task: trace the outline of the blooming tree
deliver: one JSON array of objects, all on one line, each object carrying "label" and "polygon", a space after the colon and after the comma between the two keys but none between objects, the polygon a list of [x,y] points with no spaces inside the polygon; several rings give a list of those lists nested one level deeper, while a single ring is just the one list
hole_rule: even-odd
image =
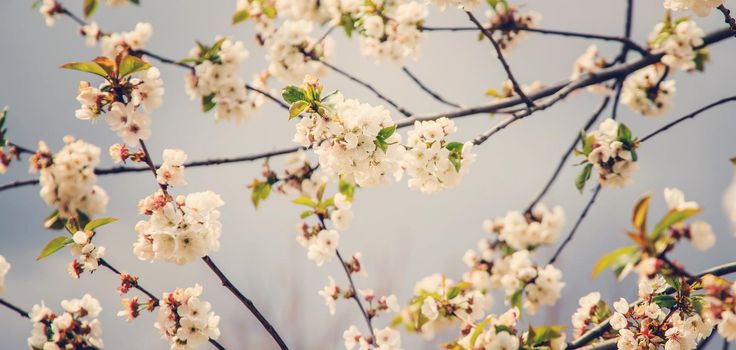
[{"label": "blooming tree", "polygon": [[[736,340],[736,283],[727,276],[736,271],[736,262],[693,274],[685,262],[674,261],[669,254],[685,240],[701,252],[713,247],[716,237],[710,224],[695,217],[703,210],[676,188],[664,188],[666,210],[654,226],[648,224],[651,194],[636,201],[628,235],[633,244],[611,251],[593,264],[593,277],[610,269],[619,280],[635,272],[639,300],[620,299],[609,304],[597,291],[583,296],[568,290],[557,262],[601,190],[614,191],[635,181],[639,169],[638,152],[650,139],[717,106],[736,100],[736,96],[723,98],[663,125],[642,137],[616,118],[619,104],[643,116],[665,116],[676,99],[675,70],[698,74],[710,60],[708,47],[736,35],[736,24],[722,0],[664,0],[660,19],[643,45],[630,36],[634,1],[628,1],[624,37],[542,29],[540,13],[508,0],[237,0],[231,23],[255,27],[253,44],[222,35],[207,43],[197,41],[189,53],[175,59],[147,47],[154,30],[151,23],[137,23],[130,32],[108,32],[91,20],[101,1],[84,0],[81,16],[58,0],[37,0],[34,5],[50,27],[63,16],[78,24],[86,45],[100,47],[100,55],[61,65],[81,77],[75,96],[81,107],[72,113],[80,123],[103,121],[116,136],[100,147],[68,135],[57,152],[40,140],[36,148],[25,147],[3,126],[11,115],[6,107],[0,115],[0,174],[25,159],[36,178],[0,185],[0,191],[39,184],[41,198],[52,210],[42,225],[60,233],[41,248],[38,261],[66,248],[71,252],[68,273],[75,280],[103,268],[119,276],[120,317],[135,323],[142,313],[158,312],[153,325],[172,349],[195,349],[206,343],[222,350],[219,311],[202,297],[202,284],[156,295],[143,287],[141,277],[116,268],[104,257],[132,253],[140,260],[178,265],[181,270],[201,261],[260,323],[278,348],[290,347],[270,321],[213,260],[225,228],[221,222],[222,197],[210,190],[174,194],[187,183],[185,169],[225,163],[264,160],[261,173],[251,178],[249,195],[254,208],[265,204],[273,192],[286,197],[303,212],[295,218],[296,242],[317,267],[339,263],[342,276],[326,276],[327,284],[313,296],[322,298],[331,316],[350,299],[365,323],[341,327],[345,349],[402,350],[402,336],[443,337],[443,348],[456,350],[575,349],[648,349],[683,350],[701,348],[717,334],[728,342]],[[441,271],[415,281],[412,295],[378,294],[369,286],[358,287],[358,277],[366,275],[363,253],[341,247],[355,214],[353,205],[365,190],[402,183],[432,199],[432,194],[463,186],[463,178],[481,158],[474,153],[484,142],[508,126],[569,98],[581,89],[602,97],[602,104],[581,129],[541,192],[527,205],[479,223],[487,235],[461,257],[467,271],[455,277]],[[367,82],[332,63],[338,52],[333,36],[344,35],[358,41],[360,53],[379,64],[396,65],[418,58],[429,31],[473,31],[494,53],[507,76],[499,88],[486,91],[492,102],[469,107],[445,100],[406,68],[402,70],[424,91],[453,110],[426,114],[414,114]],[[147,147],[156,110],[165,102],[165,86],[159,66],[172,65],[183,69],[186,93],[219,122],[247,122],[269,101],[283,108],[283,124],[293,130],[295,147],[241,157],[190,161],[183,142],[158,152]],[[80,299],[63,300],[60,314],[40,303],[28,312],[3,298],[0,304],[32,322],[29,349],[103,349],[99,302],[87,293]],[[611,59],[602,56],[594,43],[573,62],[567,82],[520,84],[506,56],[533,33],[618,42],[621,54]],[[119,222],[107,212],[108,195],[97,183],[98,176],[150,171],[157,190],[138,201],[137,212],[144,217],[130,230],[132,249],[108,249],[93,242],[96,235]],[[573,155],[580,170],[573,186],[583,193],[589,181],[596,184],[586,205],[567,231],[568,213],[562,207],[541,202],[564,166]],[[563,299],[579,300],[579,307],[569,321],[532,326],[524,318]],[[339,74],[374,93],[381,104],[364,103],[320,82],[326,74]],[[490,112],[506,117],[468,141],[457,137],[464,116]],[[430,8],[440,16],[444,11],[465,11],[470,27],[431,27]],[[251,69],[249,46],[263,46],[268,68],[252,72],[249,84],[241,76],[241,68]],[[706,34],[696,19],[719,11],[730,26]],[[730,220],[736,228],[736,185],[727,190],[724,202]],[[13,287],[4,284],[11,265],[0,255],[0,295]],[[107,0],[109,6],[142,5],[136,0]],[[540,259],[539,249],[557,247],[549,260]],[[112,168],[99,168],[102,156],[119,165]],[[269,159],[285,155],[283,166],[275,167]],[[493,302],[502,305],[503,313],[490,313]],[[614,107],[606,119],[601,118],[610,101]],[[474,14],[485,10],[482,21]]]}]

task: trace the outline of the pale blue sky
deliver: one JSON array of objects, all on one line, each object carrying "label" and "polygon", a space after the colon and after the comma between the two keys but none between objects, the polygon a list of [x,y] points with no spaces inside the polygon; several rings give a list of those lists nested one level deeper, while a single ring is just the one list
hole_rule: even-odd
[{"label": "pale blue sky", "polygon": [[[345,253],[362,251],[369,276],[355,281],[362,288],[372,287],[379,293],[394,292],[405,303],[416,280],[438,271],[457,278],[464,270],[461,255],[483,237],[482,220],[524,207],[542,187],[564,150],[600,99],[583,91],[551,109],[522,120],[477,148],[478,159],[460,187],[431,197],[409,190],[404,183],[358,192],[353,227],[342,235],[341,248]],[[731,260],[736,245],[721,205],[722,192],[731,181],[733,169],[727,159],[736,154],[734,106],[726,104],[647,142],[640,150],[640,170],[630,188],[604,190],[559,263],[566,280],[565,297],[554,309],[545,309],[530,322],[567,324],[580,296],[599,289],[606,299],[635,295],[635,281],[630,278],[617,285],[608,274],[591,281],[590,270],[599,255],[624,244],[632,205],[646,191],[654,192],[652,215],[663,213],[662,191],[665,186],[678,187],[705,209],[702,217],[713,225],[719,243],[705,255],[685,246],[675,253],[694,271]],[[211,256],[239,287],[251,297],[294,349],[328,349],[341,347],[341,334],[350,324],[363,325],[353,302],[339,303],[336,317],[330,317],[317,293],[331,273],[341,283],[345,279],[336,262],[318,269],[293,240],[300,210],[282,196],[273,196],[256,212],[250,204],[246,184],[261,172],[258,162],[188,170],[185,193],[210,189],[221,194],[226,204],[222,211],[223,231],[221,251]],[[10,105],[9,127],[11,140],[31,147],[41,138],[58,150],[64,135],[71,134],[106,148],[117,138],[104,124],[94,125],[74,119],[76,87],[81,75],[57,68],[65,62],[93,58],[99,49],[85,47],[73,22],[60,17],[56,26],[48,29],[28,1],[0,1],[0,105]],[[53,234],[39,225],[50,210],[40,198],[35,186],[0,193],[0,251],[12,264],[4,298],[26,308],[43,300],[57,308],[59,300],[91,293],[102,301],[104,337],[108,349],[167,349],[153,325],[155,315],[144,315],[130,325],[115,315],[120,308],[115,276],[103,270],[74,282],[65,272],[68,253],[60,253],[38,263],[34,259],[42,246]],[[222,317],[222,344],[231,349],[270,349],[275,347],[264,331],[200,262],[180,267],[158,262],[152,264],[138,261],[132,254],[137,201],[156,189],[148,173],[100,177],[99,182],[111,196],[108,215],[122,219],[101,232],[96,241],[107,247],[108,261],[141,277],[141,283],[156,293],[202,282],[205,297]],[[160,65],[166,88],[165,104],[154,114],[153,135],[148,144],[157,157],[163,148],[183,148],[192,159],[249,154],[289,146],[294,127],[283,110],[268,102],[256,118],[240,125],[213,122],[212,115],[203,115],[184,92],[182,69]],[[245,79],[264,68],[263,50],[254,45],[252,23],[233,28],[229,23],[236,1],[148,0],[142,6],[112,9],[102,6],[94,18],[107,31],[131,30],[137,21],[151,21],[155,32],[147,48],[168,57],[185,57],[196,39],[208,42],[221,33],[244,41],[252,55],[242,68]],[[421,79],[451,100],[469,105],[485,102],[484,90],[499,86],[505,77],[487,42],[478,42],[475,32],[428,33],[420,61],[406,63]],[[662,118],[645,118],[621,107],[620,118],[639,136],[714,100],[734,94],[736,43],[729,39],[711,48],[712,60],[703,74],[676,74],[678,92],[674,109]],[[587,48],[587,40],[531,35],[507,58],[520,81],[556,82],[567,77],[573,60]],[[392,63],[377,65],[359,56],[357,44],[337,31],[336,65],[362,77],[414,112],[435,112],[447,109],[424,94]],[[542,28],[622,34],[625,1],[525,1],[526,6],[543,13]],[[573,185],[576,170],[568,165],[544,202],[563,205],[568,215],[567,232],[590,194],[579,195]],[[0,349],[24,348],[31,324],[4,309],[0,311]],[[662,15],[661,1],[637,1],[633,38],[641,43]],[[326,86],[369,103],[380,103],[370,92],[331,72],[324,80]],[[458,139],[473,137],[498,120],[481,115],[458,120]],[[440,13],[433,10],[426,24],[469,26],[467,17],[455,9]],[[720,12],[696,21],[707,31],[724,26]],[[2,183],[29,177],[23,164],[2,175]],[[416,336],[404,334],[406,349],[427,348]],[[609,58],[619,50],[615,43],[598,43]],[[82,6],[80,0],[70,0],[67,6],[76,11]],[[503,302],[498,298],[493,310],[503,311]],[[389,318],[380,318],[375,324],[385,326]],[[542,251],[539,260],[548,258],[550,251]]]}]

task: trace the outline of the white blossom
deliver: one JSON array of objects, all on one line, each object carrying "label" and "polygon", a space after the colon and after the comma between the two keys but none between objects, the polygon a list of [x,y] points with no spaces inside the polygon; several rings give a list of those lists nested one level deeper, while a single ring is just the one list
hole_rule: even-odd
[{"label": "white blossom", "polygon": [[408,148],[401,164],[410,178],[407,183],[411,189],[419,190],[425,193],[433,193],[457,186],[461,180],[469,171],[469,167],[475,160],[475,155],[472,151],[472,143],[447,142],[446,138],[457,131],[453,121],[444,117],[437,120],[429,121],[415,122],[414,129],[409,132],[406,144]]},{"label": "white blossom", "polygon": [[154,325],[161,333],[163,338],[168,341],[172,349],[194,349],[211,339],[217,339],[220,335],[219,325],[220,317],[211,311],[210,303],[201,300],[202,287],[198,283],[193,287],[183,289],[179,288],[170,293],[164,293],[160,301],[158,317]]},{"label": "white blossom", "polygon": [[139,221],[134,228],[138,234],[138,239],[134,246],[134,253],[140,260],[163,260],[181,265],[202,257],[219,250],[222,225],[219,220],[220,213],[217,209],[224,204],[220,196],[211,191],[192,193],[185,196],[179,196],[175,203],[166,198],[163,192],[159,191],[154,194],[143,199],[139,204],[139,212],[151,216],[147,221]]},{"label": "white blossom", "polygon": [[327,73],[327,67],[321,63],[308,57],[304,53],[309,53],[323,60],[329,61],[334,54],[334,41],[328,37],[319,42],[310,36],[313,26],[311,22],[304,20],[287,20],[280,24],[273,34],[266,39],[267,57],[269,64],[268,70],[271,75],[286,83],[298,84],[307,75],[320,77]]},{"label": "white blossom", "polygon": [[[39,179],[41,187],[40,194],[46,203],[55,207],[63,218],[76,216],[78,210],[90,216],[105,212],[108,199],[106,192],[100,187],[96,185],[96,177],[94,170],[100,160],[100,149],[96,146],[67,135],[64,139],[65,146],[53,156],[53,161],[40,169],[40,175]],[[38,144],[41,152],[50,153],[47,146],[42,142]]]},{"label": "white blossom", "polygon": [[712,230],[711,226],[707,223],[702,221],[695,221],[690,225],[689,232],[689,238],[691,243],[697,250],[701,251],[705,251],[711,248],[715,243],[716,239],[715,235]]},{"label": "white blossom", "polygon": [[702,17],[707,16],[711,10],[723,4],[724,0],[664,0],[664,8],[674,11],[682,11],[691,10],[699,16]]},{"label": "white blossom", "polygon": [[107,35],[101,36],[100,41],[103,56],[114,58],[120,53],[129,50],[142,50],[150,39],[153,33],[153,28],[150,23],[138,22],[133,31],[117,33],[110,33]]},{"label": "white blossom", "polygon": [[672,23],[667,19],[668,22],[661,22],[656,25],[649,37],[649,43],[652,53],[664,53],[661,62],[673,69],[678,69],[686,71],[692,70],[696,68],[696,52],[694,48],[703,45],[704,31],[699,27],[695,21],[685,18]]},{"label": "white blossom", "polygon": [[43,304],[34,305],[30,313],[30,317],[33,327],[28,342],[29,347],[33,349],[100,349],[104,347],[100,322],[96,319],[102,310],[98,301],[86,293],[81,299],[62,300],[61,305],[65,312],[57,314]]},{"label": "white blossom", "polygon": [[187,154],[178,149],[165,149],[163,152],[163,164],[156,170],[157,180],[160,184],[175,186],[185,185],[187,183],[184,177],[184,164],[187,158]]},{"label": "white blossom", "polygon": [[675,81],[671,79],[666,79],[664,65],[658,64],[654,64],[641,69],[629,75],[624,82],[621,98],[621,103],[627,106],[633,110],[645,116],[659,116],[665,113],[670,109],[676,90],[675,85]]}]

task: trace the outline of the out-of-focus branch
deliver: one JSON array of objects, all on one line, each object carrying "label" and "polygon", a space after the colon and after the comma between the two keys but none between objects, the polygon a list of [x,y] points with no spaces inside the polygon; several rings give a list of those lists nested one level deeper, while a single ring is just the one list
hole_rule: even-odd
[{"label": "out-of-focus branch", "polygon": [[736,19],[733,19],[735,18],[731,16],[731,11],[722,4],[718,6],[718,10],[721,11],[724,17],[724,22],[729,25],[729,27],[734,36],[736,37]]},{"label": "out-of-focus branch", "polygon": [[600,192],[602,187],[599,183],[595,189],[593,193],[585,207],[578,218],[575,224],[565,239],[555,252],[548,262],[548,264],[553,264],[561,254],[565,247],[569,244],[582,221],[585,218]]}]

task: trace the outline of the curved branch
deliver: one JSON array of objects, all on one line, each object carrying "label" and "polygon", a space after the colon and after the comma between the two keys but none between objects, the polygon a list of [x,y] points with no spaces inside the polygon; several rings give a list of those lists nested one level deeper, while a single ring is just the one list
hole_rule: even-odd
[{"label": "curved branch", "polygon": [[686,120],[691,119],[695,117],[699,114],[712,108],[728,102],[736,101],[736,96],[732,96],[730,97],[724,98],[709,104],[691,113],[677,119],[671,122],[649,134],[643,137],[639,142],[644,142],[657,135]]},{"label": "curved branch", "polygon": [[599,183],[595,189],[591,197],[583,210],[577,220],[575,224],[565,239],[555,252],[548,262],[548,264],[553,264],[559,256],[563,250],[572,239],[579,226],[588,213],[600,192],[602,187]]}]

